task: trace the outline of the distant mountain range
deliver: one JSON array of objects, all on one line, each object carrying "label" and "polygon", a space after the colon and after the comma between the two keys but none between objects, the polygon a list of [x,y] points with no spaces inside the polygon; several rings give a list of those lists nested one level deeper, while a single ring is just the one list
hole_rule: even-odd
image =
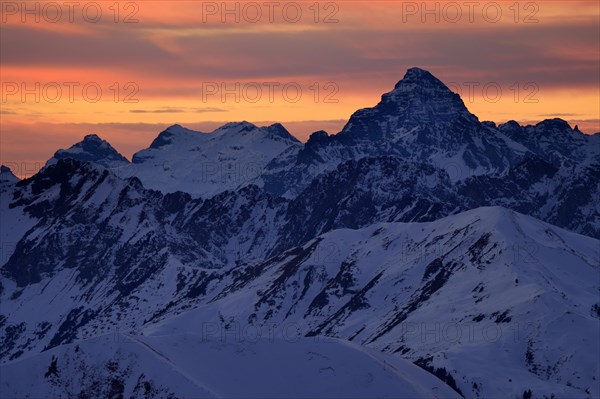
[{"label": "distant mountain range", "polygon": [[[66,391],[84,396],[181,397],[253,396],[390,397],[552,397],[600,397],[600,156],[600,134],[586,135],[557,118],[531,126],[482,122],[467,110],[462,100],[429,72],[413,67],[375,107],[356,111],[340,133],[315,132],[303,145],[280,124],[260,128],[248,122],[229,123],[208,134],[173,125],[129,161],[105,141],[92,134],[66,150],[58,150],[39,173],[21,182],[4,166],[0,171],[1,240],[4,254],[0,268],[0,393],[64,396]],[[283,369],[273,381],[255,372],[253,380],[243,379],[244,369],[230,367],[242,351],[256,364],[280,352],[298,361],[298,369]],[[276,345],[246,341],[240,331],[275,329]],[[278,381],[293,381],[292,373],[317,385],[287,392]],[[203,357],[221,366],[209,379],[192,361]],[[82,380],[81,374],[96,368],[95,379],[113,384],[106,390]],[[212,341],[218,336],[237,333],[236,349]],[[111,341],[114,332],[132,342],[126,346]],[[241,382],[238,391],[221,382],[228,377]],[[202,349],[208,325],[211,329],[210,349]],[[290,349],[288,333],[302,344]],[[314,343],[317,338],[333,340],[331,345]]]}]

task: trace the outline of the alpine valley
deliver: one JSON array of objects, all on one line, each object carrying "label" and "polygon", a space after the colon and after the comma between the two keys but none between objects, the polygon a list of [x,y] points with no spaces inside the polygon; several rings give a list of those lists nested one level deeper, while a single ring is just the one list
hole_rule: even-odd
[{"label": "alpine valley", "polygon": [[427,71],[413,67],[376,106],[355,112],[340,133],[315,132],[302,144],[280,124],[259,127],[247,122],[229,123],[207,134],[173,124],[129,160],[93,133],[67,149],[59,149],[40,172],[21,181],[5,166],[0,170],[1,258],[0,272],[0,398],[187,398],[211,397],[369,398],[599,398],[600,390],[600,133],[587,136],[561,119],[546,120],[532,126],[483,122],[468,111],[460,97]]}]

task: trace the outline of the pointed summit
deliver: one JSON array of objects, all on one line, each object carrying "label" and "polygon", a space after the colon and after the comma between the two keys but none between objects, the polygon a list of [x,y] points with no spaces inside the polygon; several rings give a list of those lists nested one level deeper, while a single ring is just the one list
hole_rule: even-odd
[{"label": "pointed summit", "polygon": [[46,166],[55,164],[58,160],[70,158],[85,162],[91,162],[110,168],[126,165],[130,162],[124,157],[106,141],[95,134],[87,134],[83,140],[66,149],[59,149],[47,163]]},{"label": "pointed summit", "polygon": [[348,140],[380,139],[386,136],[394,135],[417,128],[425,128],[429,129],[437,126],[446,133],[466,131],[479,128],[479,122],[476,116],[470,113],[458,94],[454,93],[443,83],[429,72],[419,68],[409,68],[403,79],[398,82],[392,91],[382,95],[381,102],[374,107],[362,109],[354,113],[340,135]]},{"label": "pointed summit", "polygon": [[[459,96],[454,93],[440,80],[428,71],[418,68],[409,68],[405,74],[402,80],[396,83],[394,89],[389,93],[383,95],[382,99],[388,98],[390,97],[395,98],[403,96],[426,95],[433,97],[445,96],[449,98]],[[462,108],[466,109],[462,103]]]},{"label": "pointed summit", "polygon": [[413,67],[408,69],[403,79],[396,84],[395,88],[397,88],[403,84],[408,84],[433,85],[437,85],[444,88],[447,88],[443,83],[432,74],[428,71],[417,67]]},{"label": "pointed summit", "polygon": [[298,142],[299,143],[298,139],[291,134],[281,123],[275,123],[265,128],[271,134],[273,138],[277,138],[294,142]]},{"label": "pointed summit", "polygon": [[174,132],[180,130],[185,129],[182,125],[178,124],[174,124],[166,128],[165,131],[170,131]]},{"label": "pointed summit", "polygon": [[469,112],[459,95],[453,92],[440,80],[428,71],[418,68],[409,68],[403,79],[398,82],[392,91],[383,95],[382,100],[378,107],[384,107],[388,111],[399,108],[408,111],[414,120],[420,122],[427,122],[443,120],[447,121],[457,118],[466,118],[476,122],[476,117]]}]

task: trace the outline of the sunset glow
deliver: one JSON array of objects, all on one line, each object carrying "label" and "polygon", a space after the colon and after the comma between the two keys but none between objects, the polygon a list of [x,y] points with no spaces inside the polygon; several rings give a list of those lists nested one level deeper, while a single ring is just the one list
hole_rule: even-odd
[{"label": "sunset glow", "polygon": [[382,93],[390,91],[408,68],[416,65],[431,71],[462,97],[469,110],[481,119],[500,123],[513,119],[525,125],[558,116],[590,135],[600,130],[598,1],[490,2],[403,2],[399,1],[277,2],[100,2],[81,2],[72,9],[61,2],[29,2],[26,10],[21,2],[2,2],[1,31],[1,155],[3,164],[44,163],[58,147],[66,148],[90,132],[99,134],[127,157],[148,145],[163,128],[175,123],[207,132],[226,122],[246,120],[259,125],[279,121],[303,142],[315,130],[339,131],[355,110],[376,105]]}]

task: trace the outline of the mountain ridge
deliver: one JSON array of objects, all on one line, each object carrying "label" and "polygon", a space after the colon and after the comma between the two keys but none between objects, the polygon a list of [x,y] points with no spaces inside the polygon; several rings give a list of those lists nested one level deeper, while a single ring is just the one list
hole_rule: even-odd
[{"label": "mountain ridge", "polygon": [[[168,127],[130,161],[123,162],[108,143],[93,135],[59,154],[34,176],[19,181],[5,166],[0,169],[0,242],[0,361],[1,375],[16,376],[1,383],[22,395],[57,393],[65,386],[75,386],[85,396],[141,395],[144,386],[149,397],[176,395],[163,374],[169,374],[196,395],[232,394],[233,383],[210,385],[203,375],[196,375],[197,358],[223,359],[212,371],[217,379],[228,375],[227,359],[245,360],[252,353],[259,359],[286,352],[301,364],[300,371],[326,386],[332,371],[343,382],[334,393],[348,397],[348,381],[366,381],[362,393],[374,392],[373,380],[402,385],[392,367],[415,371],[415,381],[437,391],[419,390],[418,397],[434,396],[451,388],[463,397],[597,397],[600,393],[599,335],[600,209],[600,173],[595,136],[586,136],[558,118],[529,126],[481,122],[468,111],[461,99],[430,73],[415,67],[374,107],[357,111],[338,135],[316,132],[302,145],[281,124],[259,127],[245,121],[228,123],[206,134],[175,125]],[[272,347],[249,343],[240,333],[272,327],[278,341]],[[349,341],[359,352],[330,348],[327,361],[312,352],[324,353],[326,347],[310,348],[306,340]],[[204,332],[237,339],[232,346],[206,343]],[[134,341],[130,348],[108,342],[109,334]],[[82,380],[84,374],[108,383],[105,391]],[[366,359],[365,369],[342,362],[345,357]],[[406,360],[436,376],[439,382],[421,376]],[[25,370],[37,370],[27,385],[18,383]],[[93,345],[94,338],[110,349],[105,353]],[[302,342],[295,349],[282,337]],[[146,359],[138,367],[131,359]],[[493,340],[485,334],[500,332]]]}]

